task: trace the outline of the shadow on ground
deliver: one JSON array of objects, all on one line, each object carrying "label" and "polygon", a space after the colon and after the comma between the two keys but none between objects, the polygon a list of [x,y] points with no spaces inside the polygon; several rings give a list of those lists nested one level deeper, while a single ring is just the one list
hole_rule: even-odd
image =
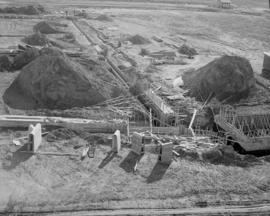
[{"label": "shadow on ground", "polygon": [[11,170],[15,168],[21,163],[26,161],[30,158],[31,158],[33,154],[29,153],[25,153],[24,151],[27,151],[27,144],[25,144],[12,154],[11,158],[9,159],[9,163],[7,163],[2,167],[6,170]]},{"label": "shadow on ground", "polygon": [[116,152],[111,151],[109,152],[108,152],[106,156],[99,165],[99,167],[98,165],[99,169],[101,169],[105,167],[117,154]]},{"label": "shadow on ground", "polygon": [[119,166],[127,172],[127,173],[134,172],[134,168],[136,164],[140,161],[143,155],[138,155],[135,153],[131,151],[130,151],[126,158],[123,160]]},{"label": "shadow on ground", "polygon": [[157,162],[151,173],[148,177],[147,179],[147,183],[151,183],[161,180],[165,174],[170,165],[171,164],[166,164],[162,163],[159,161],[157,161]]}]

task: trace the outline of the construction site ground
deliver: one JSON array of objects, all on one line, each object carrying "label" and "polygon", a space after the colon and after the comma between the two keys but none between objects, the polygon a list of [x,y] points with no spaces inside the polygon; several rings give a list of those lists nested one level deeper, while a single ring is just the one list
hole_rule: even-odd
[{"label": "construction site ground", "polygon": [[[48,212],[101,210],[108,209],[172,209],[234,205],[265,204],[270,203],[270,162],[269,157],[255,159],[252,157],[243,164],[225,163],[209,163],[187,156],[177,158],[169,165],[157,163],[157,154],[147,153],[141,158],[132,152],[126,143],[118,155],[111,153],[111,137],[107,134],[88,134],[88,139],[97,143],[95,157],[81,161],[79,154],[85,145],[84,134],[78,134],[68,138],[59,138],[50,142],[44,137],[41,151],[77,154],[77,156],[32,155],[21,153],[14,157],[13,153],[19,148],[11,144],[12,138],[26,135],[26,131],[2,130],[0,134],[0,211],[15,212]],[[242,56],[249,60],[256,74],[261,74],[263,53],[270,50],[270,14],[267,1],[259,0],[233,0],[233,8],[228,10],[217,8],[214,1],[206,0],[172,0],[168,1],[154,0],[149,3],[139,0],[135,0],[128,3],[120,1],[91,1],[81,0],[37,1],[32,0],[24,1],[15,0],[13,1],[0,1],[0,7],[8,3],[16,5],[38,3],[47,7],[52,13],[42,16],[22,16],[12,15],[8,18],[0,18],[0,51],[16,49],[17,44],[22,44],[21,39],[33,33],[33,26],[43,20],[52,20],[69,25],[65,30],[73,33],[79,45],[63,45],[66,52],[83,52],[87,56],[96,56],[96,50],[91,46],[96,44],[109,46],[109,54],[115,64],[129,66],[136,63],[137,73],[142,74],[157,87],[173,96],[181,93],[179,86],[183,72],[202,67],[215,58],[225,54]],[[155,65],[154,70],[148,71],[151,60],[140,55],[142,48],[150,52],[165,51],[175,51],[185,43],[195,48],[199,54],[192,59],[176,54],[181,64],[171,64]],[[0,93],[1,97],[20,71],[14,73],[0,72]],[[65,18],[65,10],[70,14],[83,9],[88,14],[87,18],[78,17],[73,21]],[[270,97],[268,90],[259,86],[251,97],[251,101],[259,96],[266,100]],[[127,42],[128,37],[139,35],[149,40],[150,43],[138,45]],[[21,110],[7,109],[1,98],[0,114],[19,114],[26,114]],[[95,18],[104,13],[111,21],[103,21]],[[140,160],[136,172],[133,170],[136,160]],[[162,39],[162,43],[153,40],[153,36]],[[62,35],[50,35],[52,39],[58,38]],[[121,47],[115,48],[120,40]]]}]

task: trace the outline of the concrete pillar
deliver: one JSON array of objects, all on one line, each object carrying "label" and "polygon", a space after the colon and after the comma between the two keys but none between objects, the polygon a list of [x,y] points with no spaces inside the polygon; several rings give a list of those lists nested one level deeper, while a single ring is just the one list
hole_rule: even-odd
[{"label": "concrete pillar", "polygon": [[270,79],[270,53],[265,52],[264,54],[263,67],[262,72],[262,76],[267,79]]},{"label": "concrete pillar", "polygon": [[113,133],[112,144],[112,151],[118,153],[120,151],[121,147],[121,135],[119,130],[116,130],[114,134]]},{"label": "concrete pillar", "polygon": [[37,126],[33,126],[32,123],[29,127],[28,147],[28,151],[36,152],[40,145],[41,145],[42,141],[42,135],[41,124],[39,123],[37,124],[35,125]]},{"label": "concrete pillar", "polygon": [[161,144],[160,150],[159,159],[160,162],[168,164],[171,163],[173,156],[173,143],[171,142],[169,143],[165,143]]},{"label": "concrete pillar", "polygon": [[131,138],[131,142],[132,146],[131,148],[133,152],[139,155],[144,154],[145,150],[145,147],[143,141],[143,135],[139,133],[135,132],[134,132]]}]

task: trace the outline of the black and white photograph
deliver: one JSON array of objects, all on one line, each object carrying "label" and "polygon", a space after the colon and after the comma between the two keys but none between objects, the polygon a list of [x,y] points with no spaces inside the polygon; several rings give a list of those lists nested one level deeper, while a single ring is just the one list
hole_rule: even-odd
[{"label": "black and white photograph", "polygon": [[270,0],[0,0],[0,216],[270,216]]}]

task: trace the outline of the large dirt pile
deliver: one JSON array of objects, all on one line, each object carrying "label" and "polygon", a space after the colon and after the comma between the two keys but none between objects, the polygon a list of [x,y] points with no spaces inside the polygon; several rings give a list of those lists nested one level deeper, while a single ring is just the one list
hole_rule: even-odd
[{"label": "large dirt pile", "polygon": [[190,56],[198,55],[198,53],[195,48],[193,48],[185,44],[181,46],[178,50],[179,53],[182,54]]},{"label": "large dirt pile", "polygon": [[25,38],[22,39],[23,42],[30,45],[37,46],[43,46],[49,43],[49,41],[45,35],[39,32],[37,32],[33,34],[25,37]]},{"label": "large dirt pile", "polygon": [[0,8],[0,13],[6,13],[19,14],[32,15],[36,15],[41,14],[46,12],[45,8],[43,6],[39,5],[27,5],[29,6],[17,7],[10,7]]},{"label": "large dirt pile", "polygon": [[39,56],[39,50],[37,48],[31,47],[33,48],[28,48],[23,52],[22,52],[14,57],[14,61],[12,66],[12,70],[19,70],[32,61]]},{"label": "large dirt pile", "polygon": [[[81,65],[69,59],[66,55],[56,48],[44,48],[39,52],[39,56],[24,67],[16,79],[4,94],[4,100],[6,104],[13,108],[22,109],[47,108],[54,109],[65,109],[73,107],[80,107],[93,105],[107,99],[111,98],[112,94],[110,87],[107,87],[103,82],[103,77],[97,75],[102,68],[98,64],[94,65],[88,70]],[[16,95],[21,94],[21,99],[17,102],[18,97]],[[25,104],[21,101],[28,101],[31,104]]]},{"label": "large dirt pile", "polygon": [[237,101],[242,98],[247,96],[255,83],[254,73],[250,63],[247,59],[241,57],[235,56],[224,56],[211,62],[205,66],[195,71],[189,72],[184,74],[183,78],[185,86],[190,90],[189,92],[190,96],[196,97],[199,100],[206,100],[210,94],[214,93],[216,98],[220,101],[224,101],[230,102]]},{"label": "large dirt pile", "polygon": [[37,23],[33,28],[35,32],[39,32],[43,34],[52,34],[63,33],[63,31],[62,31],[53,23],[48,22],[44,21]]},{"label": "large dirt pile", "polygon": [[112,22],[113,21],[112,18],[111,18],[104,14],[103,14],[99,15],[99,16],[95,18],[95,20],[108,22]]},{"label": "large dirt pile", "polygon": [[151,41],[146,38],[142,37],[142,36],[137,34],[137,35],[132,36],[127,39],[127,40],[131,42],[132,44],[137,45],[149,44],[150,42]]}]

